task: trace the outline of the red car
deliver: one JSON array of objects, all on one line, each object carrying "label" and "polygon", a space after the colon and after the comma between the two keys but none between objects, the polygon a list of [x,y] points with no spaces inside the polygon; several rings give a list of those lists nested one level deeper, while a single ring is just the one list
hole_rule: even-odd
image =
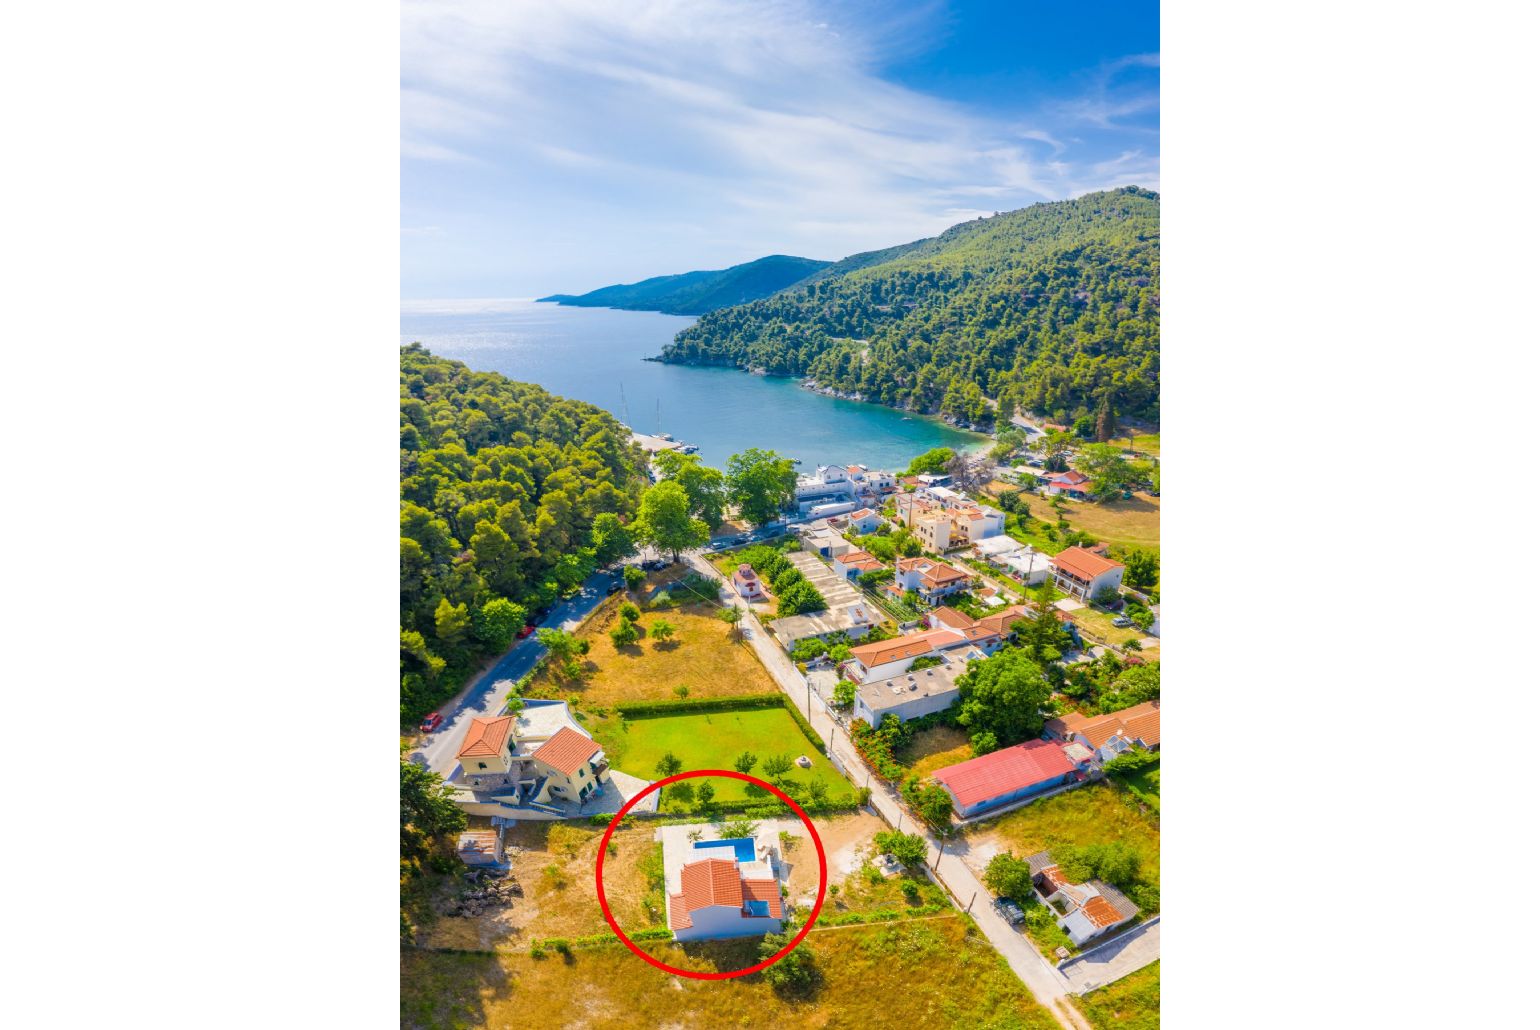
[{"label": "red car", "polygon": [[423,733],[429,733],[434,731],[442,725],[444,718],[442,714],[438,712],[433,712],[423,720],[420,728]]},{"label": "red car", "polygon": [[527,638],[535,632],[536,627],[533,625],[527,625],[519,631],[517,635],[518,639],[522,640]]}]

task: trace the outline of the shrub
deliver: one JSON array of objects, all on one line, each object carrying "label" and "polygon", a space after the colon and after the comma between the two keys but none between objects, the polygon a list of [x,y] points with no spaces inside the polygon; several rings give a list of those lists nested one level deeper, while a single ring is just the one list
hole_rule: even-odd
[{"label": "shrub", "polygon": [[548,887],[554,890],[566,889],[567,880],[561,868],[554,863],[545,867],[542,872],[542,877]]},{"label": "shrub", "polygon": [[918,899],[920,892],[919,886],[914,880],[908,879],[903,879],[900,884],[901,891],[906,899],[912,902]]},{"label": "shrub", "polygon": [[623,571],[623,575],[627,590],[635,590],[645,581],[646,575],[643,570],[635,566],[626,566]]},{"label": "shrub", "polygon": [[619,607],[619,615],[622,620],[634,622],[640,619],[641,612],[637,605],[628,601],[622,603]]},{"label": "shrub", "polygon": [[665,642],[674,636],[676,631],[674,626],[670,623],[661,619],[654,622],[648,634],[654,641]]},{"label": "shrub", "polygon": [[832,695],[832,702],[835,707],[846,708],[853,706],[857,688],[855,684],[848,681],[842,680],[834,688]]},{"label": "shrub", "polygon": [[673,691],[676,696],[682,700],[688,697],[689,689],[686,685],[680,684],[675,687]]},{"label": "shrub", "polygon": [[919,865],[925,862],[928,852],[928,845],[923,836],[916,834],[907,834],[896,831],[884,831],[875,834],[874,841],[880,852],[890,854],[906,865]]},{"label": "shrub", "polygon": [[623,619],[609,630],[609,636],[617,650],[635,644],[641,637],[641,631],[635,622]]},{"label": "shrub", "polygon": [[993,732],[986,730],[971,735],[970,743],[973,755],[980,756],[991,753],[999,748],[996,736]]},{"label": "shrub", "polygon": [[[819,977],[812,951],[804,945],[799,944],[795,949],[764,971],[765,978],[777,993],[806,993],[816,986]],[[758,953],[762,960],[773,956],[791,941],[792,935],[788,933],[776,934],[767,934],[760,943]]]}]

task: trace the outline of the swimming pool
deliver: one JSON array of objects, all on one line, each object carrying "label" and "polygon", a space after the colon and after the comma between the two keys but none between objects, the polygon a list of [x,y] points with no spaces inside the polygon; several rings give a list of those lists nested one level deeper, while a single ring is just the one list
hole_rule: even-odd
[{"label": "swimming pool", "polygon": [[695,848],[719,847],[725,845],[729,845],[733,847],[736,859],[741,863],[750,863],[755,861],[755,843],[753,838],[736,838],[725,840],[701,840],[694,843]]}]

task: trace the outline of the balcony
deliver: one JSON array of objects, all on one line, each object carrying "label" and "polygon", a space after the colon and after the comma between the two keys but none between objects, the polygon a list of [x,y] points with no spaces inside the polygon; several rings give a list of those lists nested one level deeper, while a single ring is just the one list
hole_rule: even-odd
[{"label": "balcony", "polygon": [[591,771],[596,777],[606,772],[610,769],[610,765],[606,757],[601,754],[597,759],[590,761],[589,766]]}]

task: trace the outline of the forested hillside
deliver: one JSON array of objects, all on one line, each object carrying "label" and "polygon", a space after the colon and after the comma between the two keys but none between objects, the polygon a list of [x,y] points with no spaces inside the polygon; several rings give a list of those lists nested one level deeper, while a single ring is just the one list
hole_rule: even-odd
[{"label": "forested hillside", "polygon": [[578,585],[605,560],[606,533],[634,513],[645,481],[643,456],[614,417],[593,405],[554,396],[543,389],[437,357],[415,343],[400,352],[400,553],[401,703],[403,718],[414,718],[453,694],[482,657],[503,651],[529,615]]},{"label": "forested hillside", "polygon": [[1025,408],[1064,421],[1110,408],[1115,414],[1158,419],[1159,345],[1159,197],[1151,191],[1131,187],[1031,207],[957,225],[937,237],[844,259],[775,296],[706,314],[663,351],[665,362],[722,364],[814,378],[825,386],[895,406],[984,423],[995,415],[984,398],[998,399],[1006,415]]},{"label": "forested hillside", "polygon": [[538,299],[567,305],[645,310],[684,315],[697,314],[766,297],[805,278],[828,265],[826,261],[782,255],[773,255],[722,270],[693,272],[651,278],[637,283],[604,287],[582,295],[555,295]]}]

